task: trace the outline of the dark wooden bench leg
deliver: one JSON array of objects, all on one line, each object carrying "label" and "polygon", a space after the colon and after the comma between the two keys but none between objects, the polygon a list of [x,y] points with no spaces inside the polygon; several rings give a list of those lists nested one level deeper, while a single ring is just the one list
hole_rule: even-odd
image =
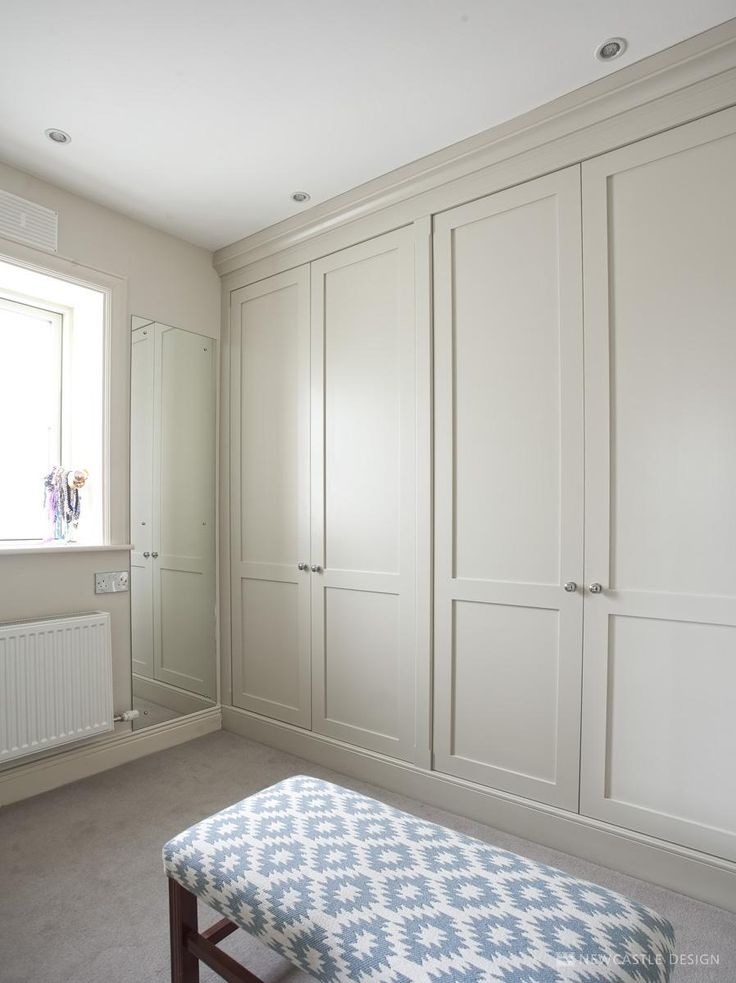
[{"label": "dark wooden bench leg", "polygon": [[197,898],[174,880],[169,877],[169,904],[171,960],[171,983],[199,983],[199,960],[187,949],[186,935],[198,933]]},{"label": "dark wooden bench leg", "polygon": [[197,897],[174,880],[169,878],[170,943],[171,949],[171,983],[199,983],[199,962],[203,962],[228,983],[263,983],[262,980],[217,947],[217,943],[237,930],[237,925],[224,917],[200,934],[198,930]]}]

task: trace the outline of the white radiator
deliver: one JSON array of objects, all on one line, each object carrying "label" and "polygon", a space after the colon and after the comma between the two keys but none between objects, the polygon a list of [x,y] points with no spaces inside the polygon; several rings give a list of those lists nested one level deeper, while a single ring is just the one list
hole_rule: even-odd
[{"label": "white radiator", "polygon": [[113,730],[113,710],[110,615],[104,611],[89,614],[0,625],[0,763]]}]

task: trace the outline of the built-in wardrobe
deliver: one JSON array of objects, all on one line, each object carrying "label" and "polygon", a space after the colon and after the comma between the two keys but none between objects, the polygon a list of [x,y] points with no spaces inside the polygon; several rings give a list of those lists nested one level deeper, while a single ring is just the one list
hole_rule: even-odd
[{"label": "built-in wardrobe", "polygon": [[434,734],[435,767],[443,772],[736,860],[736,781],[726,780],[736,739],[733,696],[736,679],[736,290],[736,142],[734,113],[727,112],[443,213],[435,219],[435,544],[436,548]]},{"label": "built-in wardrobe", "polygon": [[245,711],[407,763],[465,788],[489,789],[506,801],[536,803],[551,814],[588,816],[590,828],[623,830],[705,856],[736,862],[736,713],[736,110],[726,110],[492,193],[475,195],[405,226],[237,288],[230,294],[230,444],[232,704]]},{"label": "built-in wardrobe", "polygon": [[235,705],[360,746],[411,760],[413,754],[417,653],[416,376],[412,230],[402,229],[236,291],[232,296],[231,366],[232,590],[233,696]]}]

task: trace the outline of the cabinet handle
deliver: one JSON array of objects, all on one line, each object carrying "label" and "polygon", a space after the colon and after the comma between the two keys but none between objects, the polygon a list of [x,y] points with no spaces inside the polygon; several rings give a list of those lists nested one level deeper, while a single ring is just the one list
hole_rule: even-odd
[{"label": "cabinet handle", "polygon": [[564,590],[569,593],[575,592],[578,586],[576,582],[571,581],[564,584]]},{"label": "cabinet handle", "polygon": [[158,552],[152,552],[151,556],[155,559],[156,558],[158,558],[159,554]]},{"label": "cabinet handle", "polygon": [[593,582],[595,583],[590,584],[589,589],[590,593],[594,594],[598,594],[602,593],[603,589],[602,585],[597,582]]},{"label": "cabinet handle", "polygon": [[151,552],[147,551],[142,554],[144,558],[149,558],[151,554],[149,553]]},{"label": "cabinet handle", "polygon": [[312,572],[316,573],[320,573],[322,572],[322,568],[320,565],[316,564],[312,564],[311,567]]},{"label": "cabinet handle", "polygon": [[305,561],[302,561],[298,562],[297,567],[300,571],[304,571],[308,569],[308,565]]}]

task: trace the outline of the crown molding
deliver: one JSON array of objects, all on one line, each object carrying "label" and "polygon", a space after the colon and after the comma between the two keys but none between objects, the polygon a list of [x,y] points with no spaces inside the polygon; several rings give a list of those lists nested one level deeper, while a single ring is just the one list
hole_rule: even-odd
[{"label": "crown molding", "polygon": [[222,276],[413,197],[517,155],[560,139],[653,101],[673,94],[736,68],[736,18],[567,94],[531,111],[385,174],[287,219],[215,251],[212,264]]}]

